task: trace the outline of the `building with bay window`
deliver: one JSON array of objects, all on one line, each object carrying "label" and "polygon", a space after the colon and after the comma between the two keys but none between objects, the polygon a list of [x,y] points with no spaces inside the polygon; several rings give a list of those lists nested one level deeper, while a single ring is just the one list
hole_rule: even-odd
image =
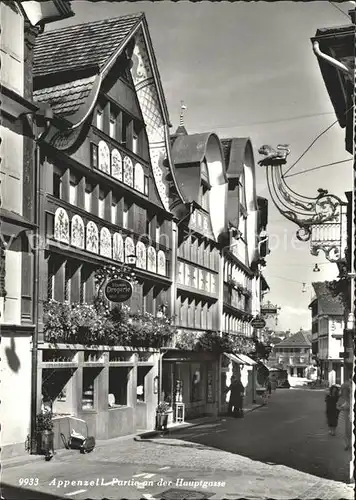
[{"label": "building with bay window", "polygon": [[[57,119],[48,129],[41,144],[41,215],[40,230],[43,243],[40,254],[41,283],[40,294],[40,309],[47,300],[75,304],[93,304],[99,292],[94,278],[96,270],[104,266],[126,264],[133,254],[136,258],[136,281],[131,299],[126,303],[132,313],[150,313],[155,316],[163,310],[169,315],[173,314],[171,292],[173,278],[172,221],[174,212],[170,210],[169,186],[165,177],[172,167],[170,163],[168,127],[169,121],[157,67],[144,14],[123,17],[63,28],[40,35],[35,48],[34,95],[37,102],[50,104]],[[158,390],[153,390],[158,374],[158,350],[147,348],[144,352],[131,348],[97,346],[91,350],[88,346],[72,345],[68,348],[58,339],[60,351],[54,351],[45,336],[41,335],[38,352],[38,375],[43,399],[52,400],[54,412],[64,416],[56,424],[60,430],[69,414],[77,415],[88,423],[90,433],[100,439],[126,434],[153,427]]]}]

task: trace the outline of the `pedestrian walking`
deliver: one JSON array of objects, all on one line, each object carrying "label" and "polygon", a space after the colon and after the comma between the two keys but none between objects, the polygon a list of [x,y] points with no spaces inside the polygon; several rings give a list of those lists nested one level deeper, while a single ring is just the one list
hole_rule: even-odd
[{"label": "pedestrian walking", "polygon": [[270,379],[271,378],[267,378],[266,384],[267,394],[268,392],[268,397],[270,397],[272,392],[272,383]]},{"label": "pedestrian walking", "polygon": [[351,441],[352,437],[350,413],[351,411],[351,392],[352,376],[350,376],[349,380],[343,383],[340,388],[340,396],[338,402],[337,407],[340,411],[344,419],[344,441],[345,445],[344,449],[349,450],[351,446]]},{"label": "pedestrian walking", "polygon": [[271,387],[273,391],[274,392],[275,392],[278,384],[276,377],[277,376],[273,376],[272,378],[271,376]]},{"label": "pedestrian walking", "polygon": [[228,408],[228,414],[232,415],[236,417],[243,417],[243,404],[244,388],[242,384],[240,379],[233,375],[230,386],[226,392],[230,392],[230,396]]},{"label": "pedestrian walking", "polygon": [[326,412],[327,422],[329,429],[329,435],[335,436],[338,423],[338,419],[340,411],[337,407],[339,396],[339,388],[333,384],[330,388],[329,393],[325,398],[326,406]]}]

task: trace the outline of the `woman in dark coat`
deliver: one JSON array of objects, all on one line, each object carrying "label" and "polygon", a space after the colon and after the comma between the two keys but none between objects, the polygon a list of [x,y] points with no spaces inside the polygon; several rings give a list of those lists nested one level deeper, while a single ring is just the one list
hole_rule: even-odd
[{"label": "woman in dark coat", "polygon": [[339,390],[337,386],[334,385],[330,387],[330,391],[328,395],[327,395],[325,399],[326,405],[326,413],[327,421],[329,429],[329,434],[334,436],[335,434],[336,428],[338,424],[339,411],[337,408],[337,404],[339,397]]},{"label": "woman in dark coat", "polygon": [[243,403],[244,387],[241,382],[241,381],[234,377],[233,377],[230,388],[227,390],[230,391],[230,396],[228,408],[228,413],[237,416],[241,416],[243,415],[242,411]]}]

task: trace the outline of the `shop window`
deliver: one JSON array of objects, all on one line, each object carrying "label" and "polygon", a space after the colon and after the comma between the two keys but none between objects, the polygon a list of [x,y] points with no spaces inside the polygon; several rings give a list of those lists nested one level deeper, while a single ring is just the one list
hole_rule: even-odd
[{"label": "shop window", "polygon": [[100,373],[100,369],[94,368],[85,368],[84,366],[83,371],[82,398],[82,410],[89,409],[95,409],[95,403],[96,379]]},{"label": "shop window", "polygon": [[52,406],[56,402],[65,402],[67,394],[66,388],[67,384],[73,375],[74,369],[62,369],[43,369],[42,376],[42,393],[43,403],[47,402]]},{"label": "shop window", "polygon": [[191,371],[190,375],[191,385],[191,402],[195,402],[203,400],[202,395],[202,380],[201,382],[202,375],[201,364],[199,363],[194,363],[190,365]]},{"label": "shop window", "polygon": [[130,373],[131,368],[125,367],[109,367],[109,406],[111,407],[128,406],[128,385]]},{"label": "shop window", "polygon": [[61,199],[62,193],[62,184],[61,175],[58,173],[53,173],[53,196],[59,199]]},{"label": "shop window", "polygon": [[146,376],[149,372],[150,368],[146,367],[138,366],[137,371],[137,401],[139,402],[143,402],[146,400],[145,387]]}]

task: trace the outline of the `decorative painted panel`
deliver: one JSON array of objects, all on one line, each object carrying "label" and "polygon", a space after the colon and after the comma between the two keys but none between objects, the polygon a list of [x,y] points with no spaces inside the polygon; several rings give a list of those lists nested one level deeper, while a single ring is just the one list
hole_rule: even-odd
[{"label": "decorative painted panel", "polygon": [[100,232],[100,255],[110,258],[112,258],[112,249],[111,234],[108,228],[104,227],[103,227]]},{"label": "decorative painted panel", "polygon": [[122,158],[120,153],[117,149],[113,149],[111,153],[111,162],[112,176],[117,179],[121,181],[122,181]]},{"label": "decorative painted panel", "polygon": [[187,264],[185,264],[185,270],[184,283],[186,286],[190,286],[190,266]]},{"label": "decorative painted panel", "polygon": [[216,293],[216,277],[215,275],[211,275],[210,286],[210,292],[212,293]]},{"label": "decorative painted panel", "polygon": [[125,262],[128,262],[128,257],[133,255],[137,255],[135,253],[135,245],[133,240],[129,237],[128,236],[125,240]]},{"label": "decorative painted panel", "polygon": [[141,110],[145,123],[149,144],[151,161],[155,182],[162,202],[167,210],[169,207],[169,203],[168,186],[165,180],[166,170],[163,163],[167,155],[165,140],[165,127],[160,104],[158,94],[152,72],[151,65],[146,46],[142,30],[136,34],[136,44],[133,52],[132,59],[134,64],[131,70],[133,80],[136,90]]},{"label": "decorative painted panel", "polygon": [[86,234],[86,250],[87,250],[94,253],[98,253],[99,251],[99,234],[97,225],[93,222],[91,221],[87,223]]},{"label": "decorative painted panel", "polygon": [[142,165],[138,163],[137,162],[135,166],[134,177],[134,188],[139,191],[143,193],[144,193],[144,171]]},{"label": "decorative painted panel", "polygon": [[85,232],[83,219],[78,215],[74,215],[71,222],[71,244],[79,248],[84,249],[85,245]]},{"label": "decorative painted panel", "polygon": [[199,270],[199,288],[200,290],[204,290],[205,286],[203,285],[205,284],[204,281],[204,271],[200,269]]},{"label": "decorative painted panel", "polygon": [[211,273],[208,273],[207,271],[205,278],[205,291],[210,292],[210,285],[211,277]]},{"label": "decorative painted panel", "polygon": [[147,252],[147,270],[155,273],[157,272],[157,268],[156,251],[152,246],[149,246]]},{"label": "decorative painted panel", "polygon": [[133,187],[133,165],[131,159],[127,156],[124,157],[123,173],[123,177],[124,183],[130,186],[131,187]]},{"label": "decorative painted panel", "polygon": [[198,269],[195,267],[194,266],[193,273],[193,281],[192,286],[195,288],[197,288],[198,284]]},{"label": "decorative painted panel", "polygon": [[157,254],[157,270],[158,274],[166,276],[166,258],[164,252],[161,250],[159,250]]},{"label": "decorative painted panel", "polygon": [[183,284],[184,284],[184,264],[183,262],[179,262],[178,267],[178,283]]},{"label": "decorative painted panel", "polygon": [[123,262],[124,258],[124,247],[122,235],[118,233],[114,233],[113,238],[113,259]]},{"label": "decorative painted panel", "polygon": [[67,212],[63,208],[59,207],[55,212],[54,221],[54,238],[59,241],[64,243],[69,244],[69,218]]},{"label": "decorative painted panel", "polygon": [[98,153],[99,159],[98,163],[99,169],[103,171],[108,174],[110,174],[110,151],[108,146],[104,141],[100,141],[98,145]]},{"label": "decorative painted panel", "polygon": [[147,258],[146,247],[143,243],[139,241],[136,246],[137,266],[139,268],[146,269],[147,265]]}]

